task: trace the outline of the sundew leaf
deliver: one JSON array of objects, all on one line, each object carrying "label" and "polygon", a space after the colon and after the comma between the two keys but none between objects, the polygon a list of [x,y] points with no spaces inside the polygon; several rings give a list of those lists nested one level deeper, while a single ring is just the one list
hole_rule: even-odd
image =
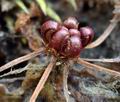
[{"label": "sundew leaf", "polygon": [[29,14],[29,11],[25,5],[22,1],[23,0],[14,0],[19,7],[26,13]]},{"label": "sundew leaf", "polygon": [[47,5],[45,1],[46,0],[36,0],[36,1],[39,5],[44,14],[47,15]]},{"label": "sundew leaf", "polygon": [[55,20],[59,22],[61,22],[61,18],[59,16],[52,8],[48,6],[47,9],[47,15]]},{"label": "sundew leaf", "polygon": [[48,5],[47,4],[45,1],[46,0],[36,0],[36,1],[39,5],[44,14],[47,16],[47,15],[53,19],[59,22],[61,22],[61,19],[57,13]]}]

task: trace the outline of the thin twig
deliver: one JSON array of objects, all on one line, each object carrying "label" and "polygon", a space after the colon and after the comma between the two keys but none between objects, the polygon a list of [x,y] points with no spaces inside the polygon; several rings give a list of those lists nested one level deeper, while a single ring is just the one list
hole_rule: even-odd
[{"label": "thin twig", "polygon": [[44,51],[44,48],[41,48],[37,50],[24,56],[18,58],[12,61],[11,61],[4,65],[0,67],[0,72],[1,72],[9,68],[22,62],[26,61],[39,55],[40,55],[41,52]]},{"label": "thin twig", "polygon": [[117,18],[118,20],[118,15],[115,15],[112,20],[114,22],[111,22],[102,35],[96,40],[85,47],[87,49],[93,48],[99,46],[110,34],[117,25],[118,21]]},{"label": "thin twig", "polygon": [[40,92],[43,88],[45,83],[47,80],[49,75],[52,70],[54,65],[55,65],[56,61],[56,58],[54,57],[52,57],[51,61],[45,70],[38,84],[37,85],[37,86],[34,91],[31,97],[29,102],[35,102]]},{"label": "thin twig", "polygon": [[69,70],[69,66],[65,64],[64,68],[63,69],[63,86],[64,94],[66,101],[67,102],[69,102],[69,94],[67,81],[68,79]]},{"label": "thin twig", "polygon": [[95,70],[95,67],[97,71],[104,72],[109,74],[113,76],[120,76],[120,72],[119,72],[112,70],[109,69],[98,65],[93,64],[83,60],[80,58],[78,58],[77,62],[82,65],[92,70]]},{"label": "thin twig", "polygon": [[112,63],[120,63],[120,58],[116,57],[118,58],[105,59],[105,58],[100,59],[96,59],[84,58],[80,58],[83,60],[93,62],[99,62]]}]

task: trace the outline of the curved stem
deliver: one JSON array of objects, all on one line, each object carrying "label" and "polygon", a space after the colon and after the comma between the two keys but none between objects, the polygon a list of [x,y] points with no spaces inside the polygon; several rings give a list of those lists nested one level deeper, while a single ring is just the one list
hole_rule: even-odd
[{"label": "curved stem", "polygon": [[1,72],[11,67],[20,63],[28,60],[39,55],[40,55],[41,52],[44,51],[44,48],[41,48],[33,52],[18,58],[12,61],[11,61],[4,65],[0,67],[0,72]]},{"label": "curved stem", "polygon": [[111,22],[102,35],[96,40],[85,47],[87,49],[93,48],[98,46],[109,36],[112,31],[116,26],[118,22],[117,17],[118,19],[118,15],[116,15],[112,18],[114,19],[112,21],[114,22]]},{"label": "curved stem", "polygon": [[39,79],[39,84],[38,82],[37,86],[34,91],[31,97],[29,102],[35,102],[40,92],[43,88],[45,83],[47,80],[51,71],[52,71],[52,69],[56,62],[56,58],[52,57],[51,61],[45,70],[40,80]]},{"label": "curved stem", "polygon": [[97,59],[85,58],[80,58],[83,60],[93,62],[100,62],[113,63],[120,63],[120,58],[113,58],[107,59],[103,58],[101,59]]},{"label": "curved stem", "polygon": [[113,76],[120,76],[120,72],[119,72],[112,70],[111,70],[107,68],[105,68],[101,66],[93,64],[83,60],[80,58],[78,58],[77,62],[82,65],[85,66],[85,67],[90,69],[91,70],[95,70],[96,67],[96,70],[101,72],[105,72]]},{"label": "curved stem", "polygon": [[69,102],[69,94],[67,81],[68,79],[69,69],[68,65],[65,64],[64,68],[63,69],[63,89],[66,101],[67,102]]}]

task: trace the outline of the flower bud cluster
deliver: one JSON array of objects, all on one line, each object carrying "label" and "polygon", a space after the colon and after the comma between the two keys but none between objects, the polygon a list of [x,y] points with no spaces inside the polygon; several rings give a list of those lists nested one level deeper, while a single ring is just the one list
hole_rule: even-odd
[{"label": "flower bud cluster", "polygon": [[45,22],[41,27],[40,32],[41,30],[41,35],[45,43],[48,44],[48,47],[53,49],[61,56],[68,58],[74,58],[78,56],[79,56],[80,53],[82,49],[92,41],[94,34],[94,32],[92,28],[88,26],[84,27],[79,27],[78,29],[78,22],[74,17],[70,17],[64,21],[63,24],[60,24],[54,21],[52,21],[50,20]]}]

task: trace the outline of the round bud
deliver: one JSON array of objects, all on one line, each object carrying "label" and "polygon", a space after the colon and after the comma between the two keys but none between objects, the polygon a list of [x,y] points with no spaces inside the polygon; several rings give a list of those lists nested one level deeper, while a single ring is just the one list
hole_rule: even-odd
[{"label": "round bud", "polygon": [[50,21],[46,21],[41,27],[41,35],[46,43],[47,42],[51,39],[51,36],[54,35],[52,34],[56,32],[59,26],[59,24],[57,22],[49,20]]},{"label": "round bud", "polygon": [[69,58],[73,58],[79,56],[80,53],[82,49],[82,45],[81,40],[78,36],[71,36],[68,41],[67,39],[63,44],[64,46],[63,45],[61,53],[64,57],[65,56]]},{"label": "round bud", "polygon": [[76,29],[69,29],[70,36],[77,36],[81,37],[81,36],[80,32]]},{"label": "round bud", "polygon": [[65,37],[69,37],[69,33],[68,30],[64,29],[61,29],[55,33],[52,38],[49,44],[49,47],[52,48],[53,48],[58,51],[61,47],[61,44]]},{"label": "round bud", "polygon": [[94,36],[94,32],[92,28],[87,26],[88,27],[81,27],[79,30],[81,34],[82,43],[83,47],[84,47],[90,43],[91,43],[92,40]]},{"label": "round bud", "polygon": [[71,17],[70,17],[64,21],[64,26],[68,28],[69,29],[73,29],[71,28],[76,29],[77,29],[78,25],[78,23],[76,19],[77,18]]}]

